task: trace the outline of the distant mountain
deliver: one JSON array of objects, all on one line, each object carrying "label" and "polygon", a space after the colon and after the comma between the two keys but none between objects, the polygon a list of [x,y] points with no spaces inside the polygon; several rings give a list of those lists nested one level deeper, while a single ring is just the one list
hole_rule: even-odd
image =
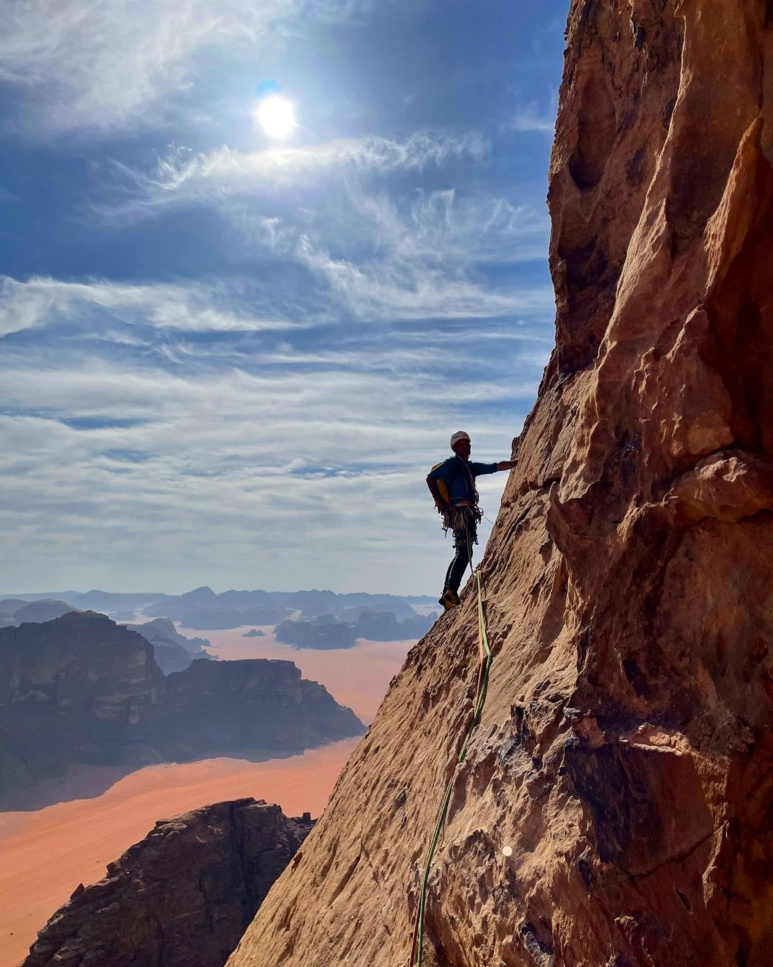
[{"label": "distant mountain", "polygon": [[[135,615],[143,612],[145,607],[169,597],[163,593],[153,592],[133,593],[107,592],[95,589],[87,592],[67,591],[25,593],[12,596],[17,599],[23,599],[22,604],[44,599],[54,599],[64,601],[79,610],[90,610],[112,615],[119,613]],[[0,610],[5,610],[2,606],[2,599],[0,599]]]},{"label": "distant mountain", "polygon": [[51,620],[74,610],[73,606],[65,601],[51,598],[39,599],[32,602],[17,598],[0,599],[0,620],[0,627],[18,625],[25,622],[41,622]]},{"label": "distant mountain", "polygon": [[385,603],[379,598],[372,602],[364,605],[353,606],[341,609],[337,614],[338,619],[351,623],[356,623],[361,615],[375,612],[391,614],[397,620],[403,620],[415,618],[417,613],[413,607],[398,599]]},{"label": "distant mountain", "polygon": [[307,813],[303,818],[287,819],[279,807],[249,798],[208,805],[169,820],[159,820],[147,836],[108,866],[106,878],[86,888],[79,886],[67,903],[56,912],[42,930],[21,967],[58,967],[65,964],[113,967],[223,967],[272,885],[299,849],[314,824]]},{"label": "distant mountain", "polygon": [[422,598],[409,598],[386,594],[372,594],[363,592],[336,594],[330,591],[321,591],[314,590],[294,592],[272,592],[272,596],[277,602],[294,611],[300,611],[303,617],[310,618],[326,614],[330,614],[343,619],[346,612],[352,609],[367,608],[392,612],[397,618],[405,618],[417,614],[411,604],[435,604],[437,600],[430,597]]},{"label": "distant mountain", "polygon": [[382,641],[418,639],[428,632],[437,617],[436,612],[423,617],[413,613],[411,617],[398,621],[394,613],[363,608],[348,609],[347,614],[357,614],[357,619],[352,622],[340,621],[332,615],[322,615],[310,621],[298,620],[286,620],[275,628],[276,641],[292,645],[296,648],[328,650],[354,647],[358,638]]},{"label": "distant mountain", "polygon": [[249,624],[276,625],[291,613],[288,609],[280,606],[275,606],[267,608],[249,608],[242,611],[235,611],[216,608],[206,609],[198,609],[183,613],[179,619],[182,628],[200,630],[224,630],[236,628]]},{"label": "distant mountain", "polygon": [[143,637],[94,612],[70,613],[50,622],[0,629],[0,808],[23,808],[28,788],[41,779],[65,774],[73,763],[110,764],[133,768],[154,762],[183,761],[218,755],[243,755],[267,757],[283,755],[362,733],[365,729],[350,709],[340,706],[320,684],[302,679],[299,669],[289,661],[194,661],[188,668],[165,677],[154,658],[152,645]]},{"label": "distant mountain", "polygon": [[297,648],[305,648],[323,650],[350,648],[356,644],[356,636],[351,625],[337,620],[332,615],[324,615],[312,621],[296,621],[288,620],[281,623],[275,630],[276,641],[290,644]]},{"label": "distant mountain", "polygon": [[46,622],[62,616],[73,611],[73,606],[63,601],[54,599],[43,599],[24,605],[12,613],[18,625],[27,622]]},{"label": "distant mountain", "polygon": [[20,608],[28,605],[32,599],[10,598],[0,599],[0,612],[13,615],[12,614]]},{"label": "distant mountain", "polygon": [[[328,614],[352,624],[364,610],[392,613],[397,620],[408,620],[417,614],[415,607],[434,604],[434,598],[419,596],[400,596],[360,592],[340,594],[327,590],[313,590],[267,592],[263,590],[233,590],[217,593],[205,585],[180,595],[169,595],[149,592],[125,594],[93,590],[83,593],[70,591],[44,595],[38,594],[14,595],[15,600],[25,604],[33,600],[54,597],[79,610],[96,610],[122,620],[130,620],[136,614],[169,619],[178,623],[184,628],[203,630],[223,630],[248,625],[276,625],[293,616],[308,620]],[[13,614],[13,610],[0,600],[0,613]]]},{"label": "distant mountain", "polygon": [[143,612],[146,607],[155,602],[163,600],[168,596],[164,594],[151,592],[137,593],[113,593],[95,589],[81,594],[61,595],[62,599],[74,604],[82,610],[89,610],[112,614],[119,611],[138,613]]},{"label": "distant mountain", "polygon": [[192,638],[184,636],[177,631],[172,621],[165,618],[157,618],[140,624],[127,624],[127,628],[138,632],[152,642],[159,639],[165,639],[176,643],[183,647],[191,654],[200,655],[204,648],[211,647],[211,643],[208,639],[196,637]]},{"label": "distant mountain", "polygon": [[177,671],[181,671],[188,667],[195,658],[212,659],[211,655],[203,649],[211,644],[206,638],[187,638],[179,634],[170,620],[163,618],[157,618],[142,624],[129,624],[125,627],[140,634],[153,645],[155,660],[165,675]]},{"label": "distant mountain", "polygon": [[378,641],[385,641],[419,639],[429,631],[437,618],[437,612],[422,616],[414,614],[399,622],[392,612],[363,609],[353,626],[355,637]]}]

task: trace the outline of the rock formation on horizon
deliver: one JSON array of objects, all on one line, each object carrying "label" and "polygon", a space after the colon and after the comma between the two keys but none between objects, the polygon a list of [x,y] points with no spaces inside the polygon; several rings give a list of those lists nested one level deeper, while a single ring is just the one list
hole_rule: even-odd
[{"label": "rock formation on horizon", "polygon": [[[481,569],[494,660],[486,705],[463,766],[456,768],[449,814],[430,873],[424,952],[425,967],[767,967],[773,943],[773,174],[773,3],[757,0],[572,0],[550,180],[551,264],[557,300],[557,341],[533,411],[513,447],[520,464],[510,477]],[[443,617],[409,655],[299,858],[280,878],[229,962],[229,967],[408,967],[421,871],[474,692],[477,661],[475,595],[469,586],[459,608]]]},{"label": "rock formation on horizon", "polygon": [[275,632],[277,642],[289,644],[298,649],[309,649],[324,650],[353,648],[356,644],[356,637],[352,625],[339,621],[332,615],[323,615],[310,621],[298,620],[286,620],[277,625]]},{"label": "rock formation on horizon", "polygon": [[195,660],[213,658],[204,648],[212,646],[209,640],[201,638],[188,638],[177,632],[172,621],[165,618],[156,618],[140,624],[125,624],[127,629],[138,633],[153,645],[155,659],[164,674],[184,670]]},{"label": "rock formation on horizon", "polygon": [[153,657],[153,647],[145,638],[94,612],[72,612],[53,621],[0,629],[0,809],[27,808],[36,781],[64,775],[73,763],[123,766],[128,770],[152,763],[228,755],[266,758],[289,754],[362,733],[365,729],[351,710],[339,705],[319,683],[302,679],[300,670],[291,662],[254,659],[235,661],[196,660],[185,670],[164,676]]},{"label": "rock formation on horizon", "polygon": [[27,601],[19,599],[8,598],[0,600],[0,614],[5,620],[0,623],[0,627],[15,626],[28,622],[39,623],[49,621],[77,609],[64,601],[50,598]]},{"label": "rock formation on horizon", "polygon": [[309,816],[288,820],[278,806],[249,798],[205,806],[169,820],[159,820],[153,830],[108,867],[106,877],[90,887],[79,886],[68,903],[58,910],[41,931],[22,967],[222,967],[271,887],[298,850],[313,825]]}]

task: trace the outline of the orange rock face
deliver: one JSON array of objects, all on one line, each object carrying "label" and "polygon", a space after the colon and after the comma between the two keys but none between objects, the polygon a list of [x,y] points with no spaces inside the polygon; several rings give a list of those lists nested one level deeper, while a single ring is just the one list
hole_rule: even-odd
[{"label": "orange rock face", "polygon": [[[553,230],[550,258],[557,296],[557,342],[534,410],[514,448],[518,458],[482,568],[494,664],[484,713],[463,765],[456,768],[449,814],[429,878],[424,956],[427,967],[719,967],[768,965],[773,945],[773,167],[773,3],[754,0],[573,0],[549,191]],[[462,604],[413,649],[298,860],[280,879],[230,961],[229,966],[407,967],[423,862],[475,686],[477,654],[474,592],[468,588]]]}]

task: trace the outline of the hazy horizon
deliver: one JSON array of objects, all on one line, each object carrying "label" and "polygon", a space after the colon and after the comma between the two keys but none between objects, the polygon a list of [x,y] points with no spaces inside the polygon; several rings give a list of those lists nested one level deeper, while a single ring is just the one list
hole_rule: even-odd
[{"label": "hazy horizon", "polygon": [[417,598],[434,597],[430,594],[413,593],[402,595],[387,591],[366,591],[359,588],[351,591],[339,592],[327,587],[281,588],[253,587],[226,587],[218,590],[210,584],[206,583],[193,587],[186,587],[180,591],[167,591],[145,587],[134,589],[111,589],[100,587],[83,589],[61,587],[55,590],[39,591],[0,591],[0,599],[52,596],[58,594],[80,594],[101,593],[113,595],[161,594],[169,596],[178,596],[198,590],[208,588],[218,595],[234,591],[241,592],[264,591],[269,594],[293,594],[305,592],[330,592],[334,594],[345,595],[352,594],[389,595],[400,598]]}]

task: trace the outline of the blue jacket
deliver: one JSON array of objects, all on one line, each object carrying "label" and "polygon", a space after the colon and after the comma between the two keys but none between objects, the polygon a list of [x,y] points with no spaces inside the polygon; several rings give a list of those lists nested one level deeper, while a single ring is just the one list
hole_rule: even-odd
[{"label": "blue jacket", "polygon": [[457,505],[463,503],[475,504],[476,498],[474,479],[479,476],[493,473],[497,471],[497,463],[485,464],[466,460],[455,454],[429,472],[428,477],[445,482],[451,505]]}]

